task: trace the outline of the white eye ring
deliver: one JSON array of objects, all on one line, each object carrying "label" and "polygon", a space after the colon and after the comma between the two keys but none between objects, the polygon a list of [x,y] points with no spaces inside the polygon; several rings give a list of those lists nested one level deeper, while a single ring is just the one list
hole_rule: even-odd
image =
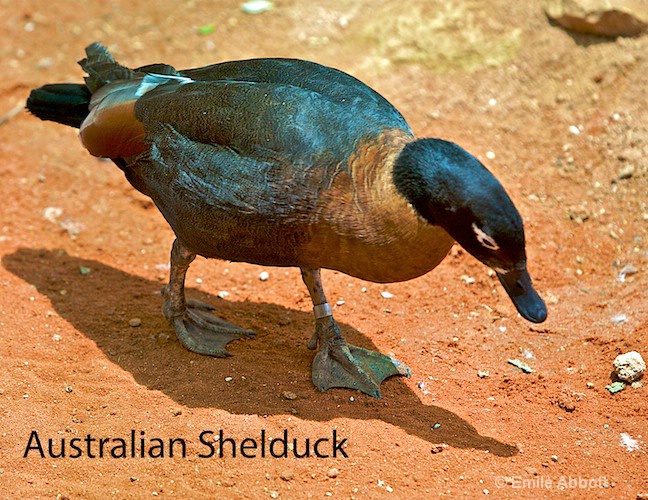
[{"label": "white eye ring", "polygon": [[476,223],[472,223],[472,228],[475,234],[478,241],[482,246],[486,248],[494,251],[499,249],[499,246],[493,238],[477,226]]}]

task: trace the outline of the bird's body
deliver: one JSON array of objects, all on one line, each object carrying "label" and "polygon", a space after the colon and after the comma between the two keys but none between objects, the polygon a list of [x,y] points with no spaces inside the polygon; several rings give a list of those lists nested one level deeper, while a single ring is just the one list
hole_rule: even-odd
[{"label": "bird's body", "polygon": [[200,256],[268,265],[334,269],[369,281],[390,282],[412,279],[433,269],[446,255],[454,240],[444,231],[421,220],[391,181],[394,161],[403,146],[414,138],[405,120],[391,104],[360,81],[336,70],[305,61],[286,59],[261,59],[224,63],[197,70],[179,71],[159,66],[153,67],[176,74],[147,76],[140,70],[133,71],[133,78],[104,85],[92,96],[89,115],[80,127],[81,141],[94,156],[125,158],[129,180],[144,193],[151,196],[180,239]]},{"label": "bird's body", "polygon": [[[165,309],[181,340],[192,350],[219,355],[225,353],[222,341],[216,350],[202,346],[210,318],[191,316],[183,298],[184,273],[195,255],[267,265],[300,267],[314,303],[318,330],[317,339],[338,358],[344,349],[343,372],[316,384],[321,388],[340,385],[378,394],[373,386],[386,376],[405,371],[390,361],[378,369],[353,360],[367,354],[339,346],[340,337],[319,282],[319,268],[335,269],[362,279],[379,282],[404,281],[425,274],[441,262],[456,239],[482,261],[496,269],[519,310],[532,320],[545,319],[536,300],[511,289],[528,279],[521,219],[501,186],[477,160],[453,144],[435,140],[416,141],[405,119],[388,101],[360,81],[340,71],[304,61],[288,59],[262,59],[229,62],[181,72],[161,63],[132,70],[118,64],[99,43],[87,48],[88,58],[79,63],[88,73],[85,86],[51,85],[33,91],[27,107],[39,117],[79,127],[81,140],[91,154],[113,159],[136,189],[151,197],[177,235]],[[378,371],[369,385],[363,372]]]}]

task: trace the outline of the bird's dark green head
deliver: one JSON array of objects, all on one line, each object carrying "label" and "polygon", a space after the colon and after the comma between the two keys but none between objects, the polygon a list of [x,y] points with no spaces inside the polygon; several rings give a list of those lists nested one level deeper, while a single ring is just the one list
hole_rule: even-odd
[{"label": "bird's dark green head", "polygon": [[428,223],[442,227],[468,252],[496,272],[501,282],[520,314],[528,320],[539,323],[546,319],[547,313],[545,304],[534,289],[526,267],[525,236],[521,217],[507,193],[497,179],[476,158],[454,143],[437,139],[422,139],[408,144],[400,154],[394,166],[394,183],[399,191]]}]

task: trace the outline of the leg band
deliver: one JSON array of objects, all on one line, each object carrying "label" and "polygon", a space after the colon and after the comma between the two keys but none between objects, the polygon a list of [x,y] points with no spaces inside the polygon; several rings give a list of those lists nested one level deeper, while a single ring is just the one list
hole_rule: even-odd
[{"label": "leg band", "polygon": [[331,308],[329,304],[325,302],[325,303],[314,306],[313,310],[314,314],[316,320],[329,316],[332,316],[332,312]]}]

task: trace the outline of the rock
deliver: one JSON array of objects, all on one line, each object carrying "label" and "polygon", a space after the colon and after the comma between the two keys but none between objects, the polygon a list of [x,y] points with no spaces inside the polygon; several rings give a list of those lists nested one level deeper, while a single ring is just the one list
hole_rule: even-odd
[{"label": "rock", "polygon": [[538,475],[538,471],[536,468],[532,467],[528,466],[530,467],[524,467],[525,472],[528,472],[526,473],[533,476],[537,476]]},{"label": "rock", "polygon": [[646,31],[648,27],[648,3],[644,0],[543,0],[543,6],[547,16],[569,30],[577,32],[609,37],[626,36],[636,36]]},{"label": "rock", "polygon": [[330,468],[327,472],[327,477],[332,478],[336,478],[339,474],[339,470],[336,468]]},{"label": "rock", "polygon": [[137,327],[141,326],[142,322],[143,321],[139,318],[133,318],[129,320],[129,325],[132,327]]},{"label": "rock", "polygon": [[447,447],[448,446],[444,443],[440,444],[437,444],[432,446],[430,451],[431,451],[432,454],[437,454],[443,452]]},{"label": "rock", "polygon": [[298,395],[293,392],[289,391],[284,391],[283,394],[284,398],[288,400],[293,400],[297,399]]},{"label": "rock", "polygon": [[292,470],[285,470],[280,473],[280,478],[285,481],[290,481],[294,478],[294,474]]},{"label": "rock", "polygon": [[617,377],[621,380],[625,381],[632,382],[641,378],[646,369],[646,363],[638,352],[634,351],[630,351],[630,352],[617,356],[613,363]]}]

